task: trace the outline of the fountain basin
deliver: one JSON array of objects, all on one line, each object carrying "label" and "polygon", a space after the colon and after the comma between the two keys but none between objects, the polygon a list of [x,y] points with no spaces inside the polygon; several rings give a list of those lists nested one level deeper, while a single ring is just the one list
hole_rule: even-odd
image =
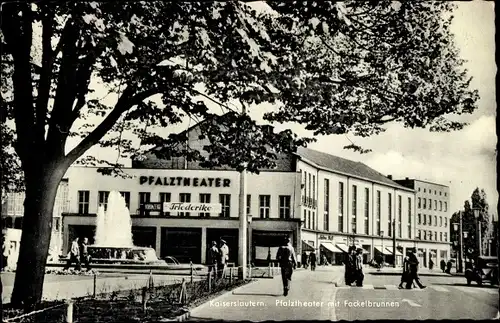
[{"label": "fountain basin", "polygon": [[93,245],[87,247],[91,263],[116,264],[136,264],[159,265],[165,264],[165,261],[158,259],[154,249],[149,247],[120,247],[98,246]]}]

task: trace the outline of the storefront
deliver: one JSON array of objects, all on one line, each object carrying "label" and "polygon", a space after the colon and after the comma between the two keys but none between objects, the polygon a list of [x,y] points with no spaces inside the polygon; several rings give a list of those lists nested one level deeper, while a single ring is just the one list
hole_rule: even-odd
[{"label": "storefront", "polygon": [[291,241],[293,241],[293,232],[274,231],[252,230],[252,262],[257,266],[267,266],[271,260],[277,266],[276,255],[279,247],[283,245],[284,240],[286,237],[291,238]]}]

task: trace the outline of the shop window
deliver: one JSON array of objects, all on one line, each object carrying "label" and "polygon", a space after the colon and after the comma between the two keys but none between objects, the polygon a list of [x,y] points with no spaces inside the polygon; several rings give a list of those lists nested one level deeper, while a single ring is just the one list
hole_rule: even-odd
[{"label": "shop window", "polygon": [[291,197],[288,195],[280,195],[279,198],[279,213],[280,219],[290,219],[290,211]]},{"label": "shop window", "polygon": [[88,191],[78,191],[78,213],[81,214],[88,214],[89,212],[89,200],[90,192]]},{"label": "shop window", "polygon": [[[200,203],[204,203],[208,204],[211,203],[211,194],[207,193],[200,193],[199,196],[199,201]],[[201,217],[210,217],[210,213],[208,212],[200,212],[199,215]]]},{"label": "shop window", "polygon": [[125,200],[126,206],[129,210],[130,212],[130,192],[126,191],[124,191],[120,192],[120,193]]},{"label": "shop window", "polygon": [[270,199],[271,199],[270,195],[259,195],[259,212],[260,218],[269,218],[270,216]]},{"label": "shop window", "polygon": [[231,195],[229,194],[219,194],[219,200],[222,207],[222,213],[220,213],[220,217],[230,217],[230,209]]},{"label": "shop window", "polygon": [[108,201],[109,195],[109,191],[99,191],[98,194],[98,207],[103,206],[105,211],[107,210]]},{"label": "shop window", "polygon": [[145,210],[144,207],[145,204],[150,202],[151,193],[149,192],[139,192],[139,209],[141,216],[150,216],[150,212],[149,210]]},{"label": "shop window", "polygon": [[[182,203],[190,203],[191,201],[191,194],[189,193],[180,193],[179,196],[179,201]],[[190,212],[178,212],[178,216],[184,217],[188,217],[190,216]]]},{"label": "shop window", "polygon": [[[171,202],[171,193],[167,192],[161,192],[159,198],[160,196],[160,201],[162,204],[162,210],[163,208],[163,203],[167,203]],[[163,212],[162,215],[165,216],[170,216],[170,212]]]}]

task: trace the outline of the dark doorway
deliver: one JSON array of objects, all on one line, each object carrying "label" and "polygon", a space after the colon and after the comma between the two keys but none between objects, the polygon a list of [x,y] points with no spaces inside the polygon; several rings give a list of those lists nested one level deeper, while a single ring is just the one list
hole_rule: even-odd
[{"label": "dark doorway", "polygon": [[161,228],[161,249],[160,253],[162,258],[168,256],[173,256],[182,263],[189,263],[190,260],[194,263],[201,263],[201,228]]},{"label": "dark doorway", "polygon": [[68,245],[67,243],[68,252],[71,245],[71,242],[76,238],[80,238],[80,242],[84,237],[87,237],[90,245],[94,244],[95,240],[94,241],[96,227],[93,225],[69,225],[68,228]]},{"label": "dark doorway", "polygon": [[211,241],[216,241],[218,247],[220,246],[219,241],[221,238],[225,240],[227,245],[229,249],[229,262],[234,262],[237,266],[238,262],[238,253],[239,241],[238,237],[239,231],[238,229],[207,229],[207,237],[206,244],[207,248],[206,253],[206,259],[208,259],[208,250],[211,245]]},{"label": "dark doorway", "polygon": [[284,231],[266,231],[252,230],[252,262],[257,266],[268,266],[269,262],[269,259],[274,262],[275,261],[276,253],[278,248],[283,245],[285,237],[290,237],[292,232]]},{"label": "dark doorway", "polygon": [[156,227],[133,226],[132,228],[133,242],[134,246],[146,247],[150,247],[155,248],[156,242]]}]

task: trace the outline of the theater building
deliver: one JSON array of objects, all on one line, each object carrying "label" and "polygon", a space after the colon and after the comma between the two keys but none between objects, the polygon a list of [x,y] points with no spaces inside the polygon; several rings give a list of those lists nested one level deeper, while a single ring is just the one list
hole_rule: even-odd
[{"label": "theater building", "polygon": [[[247,179],[246,216],[250,215],[249,230],[250,260],[257,265],[266,264],[269,256],[273,259],[284,236],[290,237],[298,254],[313,250],[326,256],[330,263],[339,264],[349,245],[355,245],[364,249],[365,262],[379,255],[383,256],[386,262],[401,264],[403,255],[411,248],[416,248],[419,241],[415,239],[417,231],[415,189],[402,185],[361,163],[300,147],[296,153],[280,155],[275,168],[261,171],[259,175],[249,173]],[[104,176],[91,167],[71,167],[65,177],[68,181],[69,211],[63,215],[64,239],[65,251],[70,240],[77,236],[86,236],[93,240],[98,206],[106,203],[110,190],[120,191],[125,198],[131,214],[134,244],[154,247],[159,256],[175,256],[181,261],[206,262],[208,243],[221,237],[226,240],[230,249],[230,261],[237,264],[238,245],[240,174],[229,168],[203,169],[198,163],[188,161],[183,158],[159,159],[151,152],[133,161],[131,168],[123,169],[128,178]],[[198,149],[207,143],[199,138],[199,127],[188,128],[188,147]],[[218,211],[205,212],[216,204]],[[174,209],[172,205],[181,205],[183,210]]]}]

